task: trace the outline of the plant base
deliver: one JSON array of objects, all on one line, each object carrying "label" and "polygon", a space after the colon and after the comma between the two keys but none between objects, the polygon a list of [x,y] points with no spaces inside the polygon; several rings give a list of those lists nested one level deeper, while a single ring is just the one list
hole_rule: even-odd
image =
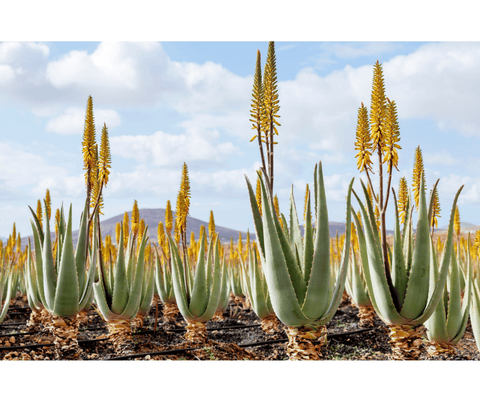
[{"label": "plant base", "polygon": [[163,312],[164,322],[169,325],[177,323],[176,322],[176,318],[179,312],[178,308],[176,304],[177,303],[165,303],[163,307]]},{"label": "plant base", "polygon": [[389,343],[392,345],[393,357],[394,360],[417,360],[423,349],[423,342],[421,338],[425,334],[426,330],[424,326],[413,327],[406,325],[389,325],[390,333],[389,332],[390,339]]},{"label": "plant base", "polygon": [[431,341],[427,343],[426,348],[427,352],[430,356],[434,356],[451,355],[453,356],[457,354],[456,353],[455,346],[449,343],[445,342],[433,341]]},{"label": "plant base", "polygon": [[133,331],[139,330],[143,327],[144,323],[145,314],[139,313],[138,313],[135,318],[131,321],[131,326]]},{"label": "plant base", "polygon": [[44,323],[44,319],[42,317],[42,312],[47,310],[34,310],[32,307],[32,310],[30,314],[29,319],[26,324],[26,329],[29,331],[36,331],[41,329],[41,325]]},{"label": "plant base", "polygon": [[269,335],[273,335],[277,334],[280,330],[279,328],[279,324],[280,322],[275,314],[271,314],[263,318],[261,318],[261,322],[260,322],[262,330],[267,334]]},{"label": "plant base", "polygon": [[187,331],[185,335],[185,339],[193,343],[204,343],[207,339],[208,335],[207,330],[205,323],[195,322],[188,322],[186,329]]},{"label": "plant base", "polygon": [[369,305],[371,306],[356,306],[358,307],[358,311],[357,316],[358,316],[360,320],[359,325],[361,327],[373,327],[374,325],[374,320],[376,316],[375,310],[374,310],[373,306]]},{"label": "plant base", "polygon": [[88,310],[84,309],[80,311],[77,316],[78,318],[79,323],[79,327],[82,326],[87,326],[88,324],[89,317],[88,316]]},{"label": "plant base", "polygon": [[130,354],[134,352],[135,346],[132,335],[131,323],[129,320],[115,319],[107,322],[108,337],[114,348],[116,353],[120,355]]},{"label": "plant base", "polygon": [[78,319],[77,315],[68,318],[51,315],[51,319],[45,327],[54,337],[55,353],[55,358],[59,360],[79,360],[83,354],[79,347],[78,340]]},{"label": "plant base", "polygon": [[215,313],[211,320],[216,322],[225,320],[224,319],[224,315],[223,317],[224,310],[222,309],[218,309]]},{"label": "plant base", "polygon": [[291,327],[287,327],[286,331],[288,336],[288,342],[286,350],[289,360],[320,360],[323,356],[321,350],[327,343],[327,333],[326,326],[321,326],[317,329],[315,329],[304,327],[297,328]]}]

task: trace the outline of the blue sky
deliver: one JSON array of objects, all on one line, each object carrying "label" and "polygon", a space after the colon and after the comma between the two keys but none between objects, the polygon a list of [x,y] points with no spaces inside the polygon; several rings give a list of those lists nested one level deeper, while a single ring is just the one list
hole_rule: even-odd
[{"label": "blue sky", "polygon": [[[257,48],[261,51],[264,66],[269,41],[240,41],[234,34],[231,40],[191,42],[198,37],[190,33],[189,40],[146,41],[138,40],[68,42],[54,36],[32,34],[17,42],[15,35],[0,43],[0,187],[0,236],[7,237],[14,223],[22,236],[31,234],[29,209],[50,189],[53,209],[72,202],[75,214],[79,216],[85,195],[81,148],[87,96],[92,95],[98,143],[104,121],[109,129],[112,154],[111,179],[104,193],[106,219],[131,209],[135,199],[140,208],[164,208],[168,199],[175,205],[183,161],[188,164],[191,183],[191,216],[207,221],[212,209],[218,226],[254,231],[244,176],[253,178],[260,160],[257,144],[248,142],[253,134],[249,120],[250,103]],[[480,202],[480,119],[478,111],[478,94],[480,90],[480,42],[368,40],[352,41],[353,35],[348,40],[280,40],[275,42],[280,106],[279,143],[275,151],[275,191],[279,197],[281,210],[287,211],[290,188],[293,183],[298,208],[302,210],[305,185],[312,182],[314,164],[322,160],[325,178],[330,221],[345,221],[345,195],[350,178],[356,177],[355,189],[363,176],[357,172],[354,147],[357,112],[362,101],[369,108],[374,63],[378,60],[383,64],[386,95],[397,103],[401,135],[398,172],[392,177],[395,188],[403,175],[411,185],[415,147],[420,145],[423,155],[428,189],[440,177],[439,194],[442,211],[439,226],[446,225],[454,195],[460,185],[465,184],[459,203],[461,220],[480,225],[478,210]],[[393,208],[390,203],[388,221],[391,229]]]}]

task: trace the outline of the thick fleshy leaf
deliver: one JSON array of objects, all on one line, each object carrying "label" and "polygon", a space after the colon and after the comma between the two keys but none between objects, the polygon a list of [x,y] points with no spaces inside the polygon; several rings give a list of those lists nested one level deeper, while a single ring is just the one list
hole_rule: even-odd
[{"label": "thick fleshy leaf", "polygon": [[143,314],[147,314],[152,304],[154,287],[154,281],[153,268],[149,268],[144,278],[144,281],[142,298],[140,303],[139,312],[142,312]]},{"label": "thick fleshy leaf", "polygon": [[480,276],[478,276],[473,284],[472,289],[472,299],[470,309],[470,317],[472,329],[478,350],[480,350]]},{"label": "thick fleshy leaf", "polygon": [[79,289],[72,237],[72,205],[70,205],[67,228],[63,245],[62,257],[59,266],[53,314],[59,317],[68,317],[76,315],[79,310]]},{"label": "thick fleshy leaf", "polygon": [[219,241],[217,237],[215,240],[214,250],[211,251],[215,253],[213,261],[213,271],[211,289],[210,288],[208,303],[205,311],[198,321],[203,322],[203,323],[207,322],[212,318],[216,311],[220,300],[221,286],[224,273],[224,265],[220,263],[219,248]]},{"label": "thick fleshy leaf", "polygon": [[423,312],[426,306],[428,298],[430,260],[430,235],[423,177],[420,184],[418,219],[412,265],[409,276],[404,302],[400,314],[405,318],[410,320],[415,319]]},{"label": "thick fleshy leaf", "polygon": [[350,295],[355,305],[364,307],[372,305],[367,290],[365,281],[362,277],[361,268],[357,262],[357,259],[352,255],[349,266],[351,274],[351,291]]},{"label": "thick fleshy leaf", "polygon": [[[363,264],[364,273],[370,297],[373,305],[380,318],[385,322],[395,324],[402,325],[405,321],[396,310],[388,284],[385,272],[382,255],[378,246],[379,238],[375,239],[374,230],[372,226],[371,221],[361,201],[354,191],[353,192],[359,205],[364,225],[364,230],[366,247],[368,260],[368,264]],[[357,231],[360,242],[361,237],[359,231],[359,223],[356,217],[357,225]],[[367,197],[367,204],[371,204]]]},{"label": "thick fleshy leaf", "polygon": [[[129,293],[128,286],[126,269],[125,264],[124,245],[123,238],[123,225],[121,225],[119,242],[117,256],[117,260],[115,268],[113,288],[113,294],[110,294],[111,300],[111,311],[116,314],[120,314],[125,308],[127,304],[129,297]],[[109,289],[105,289],[106,293],[108,293]]]},{"label": "thick fleshy leaf", "polygon": [[146,226],[143,235],[138,253],[137,264],[134,274],[132,283],[129,294],[129,299],[125,308],[121,313],[121,317],[125,319],[133,319],[136,315],[139,308],[142,294],[142,290],[144,271],[144,264],[145,262],[144,255],[147,238],[147,234],[148,226]]},{"label": "thick fleshy leaf", "polygon": [[397,205],[397,201],[395,193],[392,188],[394,198],[395,216],[395,224],[392,259],[391,257],[392,265],[391,269],[392,275],[392,280],[394,288],[397,290],[400,304],[401,307],[404,301],[408,278],[403,251],[401,234],[400,233],[400,228],[399,215]]},{"label": "thick fleshy leaf", "polygon": [[448,305],[448,315],[446,325],[448,334],[453,338],[457,334],[460,327],[462,321],[461,310],[461,293],[459,275],[459,271],[454,253],[451,258],[450,269],[449,298]]},{"label": "thick fleshy leaf", "polygon": [[[208,302],[207,269],[210,270],[212,266],[206,264],[204,254],[205,256],[205,232],[202,232],[202,235],[200,239],[200,248],[195,273],[195,277],[189,305],[189,311],[195,316],[199,317],[203,315],[206,309]],[[210,242],[208,253],[209,258],[211,253],[212,242]]]},{"label": "thick fleshy leaf", "polygon": [[304,234],[304,259],[303,263],[304,279],[307,285],[310,278],[312,267],[314,251],[313,231],[312,224],[312,218],[310,208],[310,197],[308,197],[307,204],[307,210],[305,227]]},{"label": "thick fleshy leaf", "polygon": [[[330,303],[329,293],[330,283],[330,239],[327,207],[322,168],[321,162],[319,163],[317,173],[315,180],[317,183],[317,219],[313,261],[304,304],[302,306],[302,312],[308,317],[312,319],[317,319],[323,316]],[[351,227],[347,227],[347,232],[350,228]],[[347,218],[350,219],[350,213]],[[353,182],[351,181],[350,189]]]},{"label": "thick fleshy leaf", "polygon": [[105,291],[104,287],[100,281],[93,283],[94,299],[96,304],[97,310],[105,321],[109,322],[108,321],[117,317],[117,315],[111,311],[107,303]]},{"label": "thick fleshy leaf", "polygon": [[45,297],[43,275],[43,260],[42,243],[40,243],[39,235],[37,229],[31,220],[35,249],[35,270],[36,288],[38,292],[38,296],[43,306],[46,306],[47,304]]},{"label": "thick fleshy leaf", "polygon": [[[265,248],[265,262],[264,271],[272,303],[273,308],[279,320],[288,326],[299,326],[304,325],[308,321],[302,312],[298,303],[296,292],[291,277],[291,271],[295,268],[291,266],[290,273],[275,224],[271,206],[266,193],[262,178],[261,177],[262,191],[262,205]],[[299,278],[303,281],[302,273],[298,272]]]},{"label": "thick fleshy leaf", "polygon": [[256,235],[257,241],[260,247],[260,252],[263,257],[265,254],[264,243],[263,226],[262,217],[259,210],[256,200],[255,194],[252,187],[250,182],[247,176],[245,174],[245,179],[246,179],[250,202],[253,216]]},{"label": "thick fleshy leaf", "polygon": [[[347,207],[345,244],[343,249],[339,272],[335,281],[335,286],[329,289],[329,297],[330,303],[327,309],[316,323],[319,325],[324,325],[332,319],[340,304],[344,290],[346,277],[347,273],[350,250],[351,226],[351,217],[350,213],[351,205],[351,193],[354,179],[352,179],[349,186],[347,197]],[[331,282],[333,286],[333,280]]]},{"label": "thick fleshy leaf", "polygon": [[[424,325],[427,330],[427,336],[430,341],[443,342],[447,342],[450,340],[446,328],[446,317],[444,300],[441,297],[432,315],[425,321]],[[431,264],[430,277],[430,290],[429,288],[430,295],[433,294],[433,290],[438,280],[439,273],[438,272],[438,264],[433,245],[433,240],[430,249],[430,258]]]},{"label": "thick fleshy leaf", "polygon": [[[296,208],[293,192],[293,184],[291,188],[290,199],[290,245],[293,251],[296,247],[299,257],[299,261],[303,264],[304,255],[303,246],[303,242],[301,233],[300,229],[300,225]],[[302,265],[302,271],[304,271],[304,267]]]},{"label": "thick fleshy leaf", "polygon": [[272,313],[272,310],[268,310],[267,299],[267,295],[265,291],[264,280],[257,258],[256,253],[249,250],[249,273],[248,277],[249,287],[249,297],[253,307],[256,315],[260,318],[263,318]]},{"label": "thick fleshy leaf", "polygon": [[450,263],[451,253],[453,249],[453,227],[455,208],[458,198],[463,188],[463,184],[456,194],[452,207],[445,246],[445,251],[439,273],[438,281],[435,286],[433,293],[429,291],[428,302],[426,308],[418,318],[411,320],[409,325],[413,326],[422,324],[430,317],[443,294],[445,284],[448,273],[448,268]]},{"label": "thick fleshy leaf", "polygon": [[[44,243],[42,247],[42,258],[43,276],[43,280],[45,299],[45,308],[51,313],[53,313],[55,297],[56,281],[56,273],[52,251],[51,237],[50,235],[49,220],[45,217],[45,229]],[[57,254],[60,254],[60,250],[61,249],[57,248]]]},{"label": "thick fleshy leaf", "polygon": [[189,304],[187,296],[186,285],[184,275],[184,267],[181,259],[179,253],[178,249],[176,245],[168,234],[168,239],[170,246],[170,253],[172,260],[172,279],[175,297],[178,308],[185,320],[193,321],[196,317],[190,313],[189,308]]},{"label": "thick fleshy leaf", "polygon": [[[303,304],[307,288],[300,265],[298,263],[298,259],[294,253],[295,251],[291,248],[291,244],[286,236],[285,230],[283,231],[276,215],[272,201],[267,195],[267,190],[263,178],[259,175],[261,184],[262,198],[264,194],[267,201],[262,200],[262,205],[267,205],[269,213],[268,219],[272,222],[276,230],[276,236],[280,243],[281,249],[287,268],[298,302],[300,306]],[[263,226],[264,228],[264,236],[265,234],[265,212],[263,216],[264,220]]]},{"label": "thick fleshy leaf", "polygon": [[88,200],[86,200],[84,209],[81,218],[76,247],[75,254],[75,259],[77,271],[77,275],[79,284],[79,289],[84,289],[85,282],[86,278],[86,259],[87,255],[86,248],[86,242],[88,233],[87,228],[87,222]]},{"label": "thick fleshy leaf", "polygon": [[[466,329],[467,323],[468,325],[469,310],[472,298],[473,289],[473,279],[472,274],[473,270],[470,258],[470,245],[471,247],[470,238],[469,234],[467,242],[467,272],[465,282],[464,298],[462,302],[461,311],[457,312],[461,319],[458,327],[452,329],[452,332],[448,334],[452,337],[452,341],[455,343],[459,342],[463,336]],[[456,334],[454,332],[456,328]]]}]

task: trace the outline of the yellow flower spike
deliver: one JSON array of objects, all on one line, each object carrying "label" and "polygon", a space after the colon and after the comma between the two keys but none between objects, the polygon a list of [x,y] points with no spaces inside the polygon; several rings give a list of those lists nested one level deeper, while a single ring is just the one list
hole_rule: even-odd
[{"label": "yellow flower spike", "polygon": [[131,224],[131,229],[134,236],[138,233],[139,229],[139,224],[140,220],[139,215],[139,210],[137,200],[134,200],[134,203],[132,211]]},{"label": "yellow flower spike", "polygon": [[461,227],[460,216],[458,206],[456,206],[454,218],[454,231],[457,239],[457,241],[460,235]]},{"label": "yellow flower spike", "polygon": [[377,61],[374,67],[374,72],[371,99],[371,109],[370,116],[371,136],[373,147],[372,152],[376,151],[378,148],[383,149],[385,145],[385,125],[386,103],[386,99],[384,91],[384,82],[382,65]]},{"label": "yellow flower spike", "polygon": [[[474,248],[478,253],[480,250],[480,231],[479,229],[476,233],[474,241]],[[480,257],[480,252],[479,255]]]},{"label": "yellow flower spike", "polygon": [[100,148],[99,163],[99,182],[102,183],[106,187],[109,179],[109,175],[111,166],[111,157],[109,143],[108,135],[108,131],[105,122],[102,131],[101,144]]},{"label": "yellow flower spike", "polygon": [[211,209],[210,213],[208,229],[209,231],[209,238],[212,238],[215,233],[215,224],[213,212]]},{"label": "yellow flower spike", "polygon": [[406,211],[408,200],[408,187],[407,182],[405,176],[400,179],[399,185],[399,189],[398,194],[399,194],[397,204],[398,202],[398,206],[399,218],[400,216],[401,220],[402,225],[405,221],[405,218],[407,210]]},{"label": "yellow flower spike", "polygon": [[261,192],[261,185],[260,180],[257,176],[256,193],[255,193],[257,205],[260,213],[260,216],[262,216],[262,211]]},{"label": "yellow flower spike", "polygon": [[116,244],[118,245],[120,240],[121,230],[121,223],[119,222],[116,223],[115,232],[115,236]]},{"label": "yellow flower spike", "polygon": [[[139,233],[143,233],[145,229],[145,223],[144,219],[141,219],[138,225],[138,231]],[[138,248],[140,246],[141,238],[142,237],[138,236],[137,240],[137,244]]]},{"label": "yellow flower spike", "polygon": [[41,201],[39,200],[37,200],[37,207],[36,214],[40,223],[40,227],[43,228],[43,217]]},{"label": "yellow flower spike", "polygon": [[87,198],[90,202],[91,192],[94,186],[95,179],[92,174],[93,170],[96,165],[96,160],[95,153],[96,149],[95,140],[95,128],[93,110],[93,101],[90,95],[87,101],[83,140],[82,143],[82,148],[84,164],[84,170],[86,170],[85,177],[85,181],[87,192]]},{"label": "yellow flower spike", "polygon": [[355,150],[358,151],[357,155],[355,157],[357,160],[357,169],[361,172],[366,169],[368,171],[372,172],[372,166],[373,162],[371,160],[372,151],[372,147],[369,122],[368,119],[368,112],[366,108],[362,102],[361,106],[358,111],[357,126],[356,135]]},{"label": "yellow flower spike", "polygon": [[51,214],[51,199],[49,189],[47,189],[46,192],[45,201],[46,205],[47,219],[50,220]]},{"label": "yellow flower spike", "polygon": [[384,157],[382,163],[387,163],[388,168],[388,172],[390,172],[392,166],[398,170],[398,154],[397,150],[402,148],[397,144],[400,140],[400,134],[397,113],[395,101],[389,102],[391,101],[387,98],[388,103],[386,107],[385,132],[385,137],[384,146],[382,150]]},{"label": "yellow flower spike", "polygon": [[243,243],[242,239],[241,232],[239,232],[239,237],[237,245],[237,249],[239,257],[242,257],[243,255]]},{"label": "yellow flower spike", "polygon": [[170,200],[168,200],[166,205],[165,216],[165,225],[166,233],[171,236],[171,232],[173,228],[173,220],[171,206]]},{"label": "yellow flower spike", "polygon": [[275,212],[280,223],[282,229],[284,229],[283,225],[283,221],[281,218],[280,214],[279,203],[277,195],[275,195],[274,198],[274,206]]},{"label": "yellow flower spike", "polygon": [[[90,206],[94,209],[96,202],[101,190],[101,183],[99,179],[99,160],[98,145],[95,145],[95,162],[91,171],[92,183],[91,202]],[[101,196],[99,201],[98,212],[102,215],[103,203],[103,197]]]},{"label": "yellow flower spike", "polygon": [[128,244],[129,225],[129,217],[127,212],[124,213],[123,224],[123,234],[124,248],[126,248]]},{"label": "yellow flower spike", "polygon": [[415,151],[415,156],[413,172],[412,188],[413,188],[414,199],[417,210],[418,210],[419,201],[420,185],[422,178],[425,183],[425,174],[424,170],[422,153],[419,145]]},{"label": "yellow flower spike", "polygon": [[[435,191],[433,195],[433,202],[432,217],[432,221],[430,222],[432,227],[432,232],[434,228],[438,228],[438,222],[436,218],[441,217],[440,212],[441,212],[438,193],[438,188],[435,188]],[[432,189],[430,193],[430,194],[432,198]]]}]

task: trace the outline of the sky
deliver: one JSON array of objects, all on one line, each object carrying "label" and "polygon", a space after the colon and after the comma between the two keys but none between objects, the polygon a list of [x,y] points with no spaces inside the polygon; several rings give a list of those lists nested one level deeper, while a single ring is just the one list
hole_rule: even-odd
[{"label": "sky", "polygon": [[[44,199],[47,187],[52,196],[52,209],[72,203],[77,225],[85,197],[84,171],[81,148],[87,98],[92,95],[98,144],[104,122],[108,128],[112,157],[110,180],[104,192],[104,220],[131,210],[135,199],[140,208],[165,208],[168,199],[175,206],[183,162],[187,163],[191,185],[190,216],[207,221],[212,209],[217,225],[244,231],[254,231],[245,177],[255,180],[260,158],[257,142],[249,142],[254,134],[249,118],[257,48],[261,52],[262,70],[267,56],[268,40],[213,39],[208,35],[149,40],[106,35],[106,40],[78,41],[76,35],[66,35],[67,40],[41,33],[17,39],[12,35],[0,44],[0,236],[8,237],[14,224],[23,237],[31,234],[29,205],[35,210],[38,199]],[[292,185],[299,213],[303,216],[303,199],[306,184],[312,185],[314,165],[322,161],[330,221],[345,222],[347,186],[354,176],[357,191],[364,176],[357,171],[354,146],[358,109],[363,101],[369,110],[374,63],[378,60],[383,66],[386,96],[397,103],[400,130],[399,171],[394,173],[392,182],[396,190],[403,175],[411,187],[415,148],[421,146],[428,190],[438,178],[441,210],[439,226],[446,226],[454,196],[460,186],[465,185],[459,200],[461,221],[479,225],[480,185],[480,115],[477,110],[480,88],[480,42],[464,40],[345,40],[338,34],[325,40],[305,40],[275,40],[280,109],[278,144],[275,148],[275,175],[274,192],[278,194],[281,212],[287,213]],[[386,217],[388,229],[393,229],[393,206],[391,202]]]}]

